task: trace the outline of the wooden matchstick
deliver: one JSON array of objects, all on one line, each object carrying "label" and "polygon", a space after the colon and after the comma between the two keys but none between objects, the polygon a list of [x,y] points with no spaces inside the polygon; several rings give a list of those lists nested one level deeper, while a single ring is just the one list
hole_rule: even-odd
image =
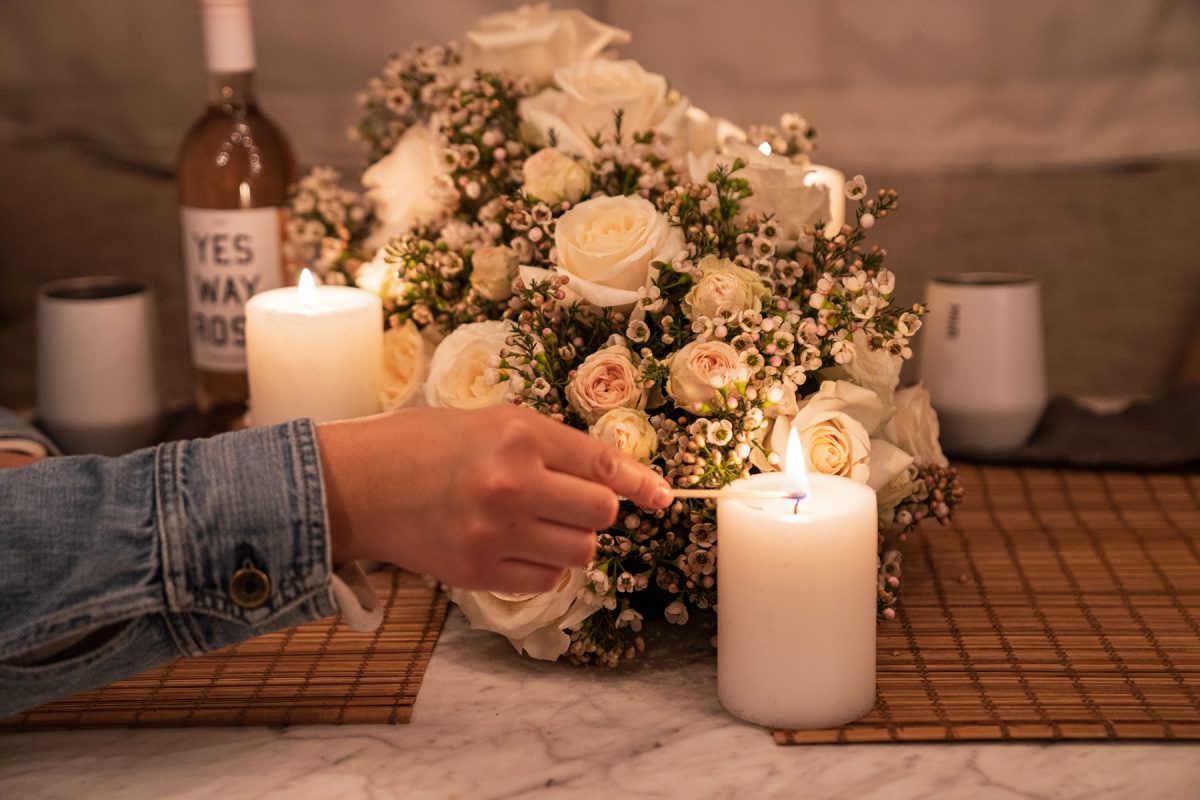
[{"label": "wooden matchstick", "polygon": [[796,495],[781,491],[755,490],[738,490],[725,488],[727,489],[673,489],[672,494],[677,499],[755,499],[759,500],[768,499],[779,499],[795,501],[803,499],[803,495]]}]

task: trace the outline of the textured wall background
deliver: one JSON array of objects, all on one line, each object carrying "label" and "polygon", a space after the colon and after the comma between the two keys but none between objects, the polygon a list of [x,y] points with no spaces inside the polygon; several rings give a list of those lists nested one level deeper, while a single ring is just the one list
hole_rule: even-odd
[{"label": "textured wall background", "polygon": [[[576,4],[635,36],[622,53],[665,75],[698,105],[743,124],[771,120],[788,109],[802,112],[820,131],[817,159],[900,191],[902,208],[875,230],[889,251],[905,299],[916,300],[928,276],[978,269],[1016,270],[1039,276],[1044,283],[1052,390],[1062,393],[1153,394],[1169,384],[1200,316],[1200,5],[1188,0],[945,3],[925,0],[904,3],[708,2],[612,0]],[[181,0],[5,0],[0,22],[0,339],[0,405],[32,405],[34,287],[58,276],[115,272],[147,279],[159,293],[163,376],[169,398],[182,402],[190,395],[177,223],[171,166],[178,141],[203,104],[203,67],[197,7]],[[374,0],[254,0],[263,106],[289,130],[304,164],[331,163],[353,170],[359,155],[343,131],[357,119],[353,95],[392,53],[417,38],[439,41],[459,35],[481,13],[510,5],[479,0],[432,4]]]}]

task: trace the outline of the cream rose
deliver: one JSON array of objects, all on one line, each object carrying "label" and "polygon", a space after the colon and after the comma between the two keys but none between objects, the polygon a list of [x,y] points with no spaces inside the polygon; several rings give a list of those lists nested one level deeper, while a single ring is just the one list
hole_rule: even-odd
[{"label": "cream rose", "polygon": [[556,223],[555,238],[557,258],[556,271],[570,278],[569,288],[589,303],[603,307],[631,308],[637,298],[638,290],[648,285],[655,274],[651,264],[656,261],[670,262],[685,246],[683,232],[676,228],[645,199],[638,196],[602,196],[579,203],[560,217]]},{"label": "cream rose", "polygon": [[463,44],[463,66],[470,70],[476,69],[525,76],[539,83],[549,83],[555,70],[576,61],[595,58],[609,47],[627,43],[631,39],[628,32],[602,23],[575,9],[552,10],[546,2],[535,6],[523,6],[516,10],[499,12],[483,16],[465,36]]},{"label": "cream rose", "polygon": [[575,63],[554,71],[554,87],[519,102],[518,112],[538,143],[550,143],[552,136],[557,148],[567,153],[592,158],[597,151],[591,140],[595,135],[606,142],[615,137],[615,112],[622,111],[622,138],[627,142],[634,133],[654,131],[672,138],[679,136],[686,122],[687,100],[669,98],[667,81],[663,76],[646,72],[635,60],[592,59]]},{"label": "cream rose", "polygon": [[409,405],[419,397],[418,392],[429,371],[429,355],[433,350],[415,324],[410,320],[401,326],[388,329],[384,334],[384,364],[381,403],[383,410],[389,411]]},{"label": "cream rose", "polygon": [[880,399],[871,391],[842,380],[826,380],[815,394],[805,399],[796,415],[789,420],[783,417],[776,421],[770,436],[771,449],[780,455],[780,463],[786,463],[788,429],[795,431],[804,450],[804,463],[808,468],[827,475],[838,475],[865,483],[871,473],[871,439],[868,426],[873,426],[882,413]]},{"label": "cream rose", "polygon": [[698,156],[710,151],[721,152],[729,142],[742,142],[746,140],[746,132],[739,127],[726,119],[712,116],[698,107],[689,106],[686,112],[684,129],[679,138],[685,152]]},{"label": "cream rose", "polygon": [[588,168],[579,160],[546,146],[528,158],[523,165],[525,194],[552,205],[557,205],[565,201],[574,204],[591,191],[591,174]]},{"label": "cream rose", "polygon": [[384,301],[385,306],[391,301],[403,298],[410,288],[410,284],[399,277],[397,264],[388,262],[385,257],[386,247],[380,247],[371,261],[360,264],[354,276],[354,286],[377,295]]},{"label": "cream rose", "polygon": [[395,264],[388,263],[385,259],[386,248],[380,246],[371,261],[362,263],[355,274],[354,282],[357,287],[377,295],[386,301],[390,296],[391,285],[395,280],[397,269]]},{"label": "cream rose", "polygon": [[883,412],[882,403],[873,391],[846,381],[825,381],[817,392],[802,403],[796,416],[791,419],[781,418],[774,424],[770,439],[771,449],[780,455],[782,464],[785,460],[789,429],[795,430],[803,448],[807,467],[818,472],[846,477],[868,484],[878,492],[912,464],[912,457],[883,438],[872,439],[869,432],[879,426]]},{"label": "cream rose", "polygon": [[912,455],[918,465],[948,466],[949,462],[943,452],[939,440],[939,422],[928,391],[922,384],[899,390],[895,395],[895,413],[885,430],[885,438]]},{"label": "cream rose", "polygon": [[621,407],[612,409],[603,414],[589,429],[590,436],[612,445],[633,458],[645,463],[650,463],[658,447],[658,437],[645,412],[635,409]]},{"label": "cream rose", "polygon": [[381,223],[364,244],[372,251],[385,245],[393,238],[407,232],[417,225],[436,220],[447,212],[447,205],[437,187],[448,175],[448,168],[442,158],[444,145],[425,125],[417,124],[407,129],[390,153],[363,172],[362,183]]},{"label": "cream rose", "polygon": [[496,405],[505,401],[511,392],[509,382],[494,382],[495,371],[493,364],[511,331],[510,323],[503,321],[489,321],[462,325],[447,336],[438,346],[431,361],[429,375],[425,388],[426,401],[430,406],[466,409],[475,409]]},{"label": "cream rose", "polygon": [[827,368],[821,371],[823,376],[840,380],[847,379],[873,391],[880,398],[883,408],[882,423],[890,419],[895,410],[895,391],[898,384],[903,361],[902,357],[892,354],[885,349],[878,350],[870,348],[862,331],[856,331],[847,342],[847,347],[851,353],[851,359],[845,364]]},{"label": "cream rose", "polygon": [[603,598],[593,592],[583,591],[587,580],[585,571],[581,569],[564,570],[559,585],[549,592],[529,594],[509,594],[451,588],[451,598],[459,605],[473,628],[495,632],[505,636],[517,651],[538,659],[553,660],[567,651],[571,641],[567,631],[574,628],[603,605]]},{"label": "cream rose", "polygon": [[736,379],[739,367],[738,353],[730,344],[721,341],[712,340],[703,342],[690,342],[671,356],[666,389],[671,398],[682,408],[696,409],[708,406],[718,397],[717,387],[723,386]]},{"label": "cream rose", "polygon": [[514,250],[506,245],[485,245],[474,252],[472,259],[471,285],[484,297],[493,301],[505,300],[512,295],[512,283],[517,275],[519,260]]},{"label": "cream rose", "polygon": [[876,490],[878,516],[881,526],[889,526],[895,521],[895,511],[898,505],[913,494],[916,472],[915,468],[911,463],[908,467],[901,471],[882,487]]},{"label": "cream rose", "polygon": [[700,277],[683,299],[683,311],[693,320],[699,317],[717,318],[725,314],[735,317],[745,310],[761,311],[763,301],[770,297],[770,292],[756,273],[736,265],[731,261],[710,255],[700,260],[697,266]]},{"label": "cream rose", "polygon": [[565,391],[569,406],[579,414],[590,426],[607,412],[615,408],[629,408],[644,409],[647,397],[642,387],[638,369],[629,350],[622,345],[614,345],[592,353],[582,363],[568,382]]},{"label": "cream rose", "polygon": [[781,227],[783,238],[792,244],[797,240],[805,226],[836,218],[833,203],[845,203],[844,195],[840,193],[835,197],[828,187],[820,182],[821,174],[810,166],[798,164],[783,156],[762,153],[755,147],[743,142],[728,142],[725,153],[709,152],[699,157],[689,156],[689,171],[693,180],[703,182],[717,165],[729,166],[740,157],[746,166],[736,174],[749,182],[753,195],[741,201],[741,212],[755,212],[760,218],[771,213]]}]

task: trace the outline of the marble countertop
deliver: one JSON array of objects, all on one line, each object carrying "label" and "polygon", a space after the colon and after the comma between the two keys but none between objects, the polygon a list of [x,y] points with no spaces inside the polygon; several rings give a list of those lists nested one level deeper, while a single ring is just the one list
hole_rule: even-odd
[{"label": "marble countertop", "polygon": [[688,797],[1021,798],[1189,798],[1200,798],[1200,744],[947,744],[778,747],[764,729],[739,722],[722,711],[715,697],[715,658],[701,633],[675,629],[650,632],[647,658],[617,672],[535,662],[518,657],[503,639],[473,631],[455,610],[434,654],[410,725],[382,726],[71,731],[0,735],[0,798],[328,798]]}]

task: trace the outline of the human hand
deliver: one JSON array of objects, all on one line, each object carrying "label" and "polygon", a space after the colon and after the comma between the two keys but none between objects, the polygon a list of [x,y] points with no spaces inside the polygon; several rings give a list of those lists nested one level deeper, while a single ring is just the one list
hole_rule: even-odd
[{"label": "human hand", "polygon": [[363,558],[389,561],[462,588],[512,592],[534,592],[552,589],[565,567],[584,566],[596,553],[596,531],[615,524],[620,495],[648,508],[661,508],[673,501],[668,485],[657,473],[585,434],[528,409],[506,405],[475,411],[424,408],[317,426],[328,503],[334,562]]},{"label": "human hand", "polygon": [[23,452],[0,450],[0,469],[22,467],[36,462],[42,460],[43,456],[37,456]]}]

